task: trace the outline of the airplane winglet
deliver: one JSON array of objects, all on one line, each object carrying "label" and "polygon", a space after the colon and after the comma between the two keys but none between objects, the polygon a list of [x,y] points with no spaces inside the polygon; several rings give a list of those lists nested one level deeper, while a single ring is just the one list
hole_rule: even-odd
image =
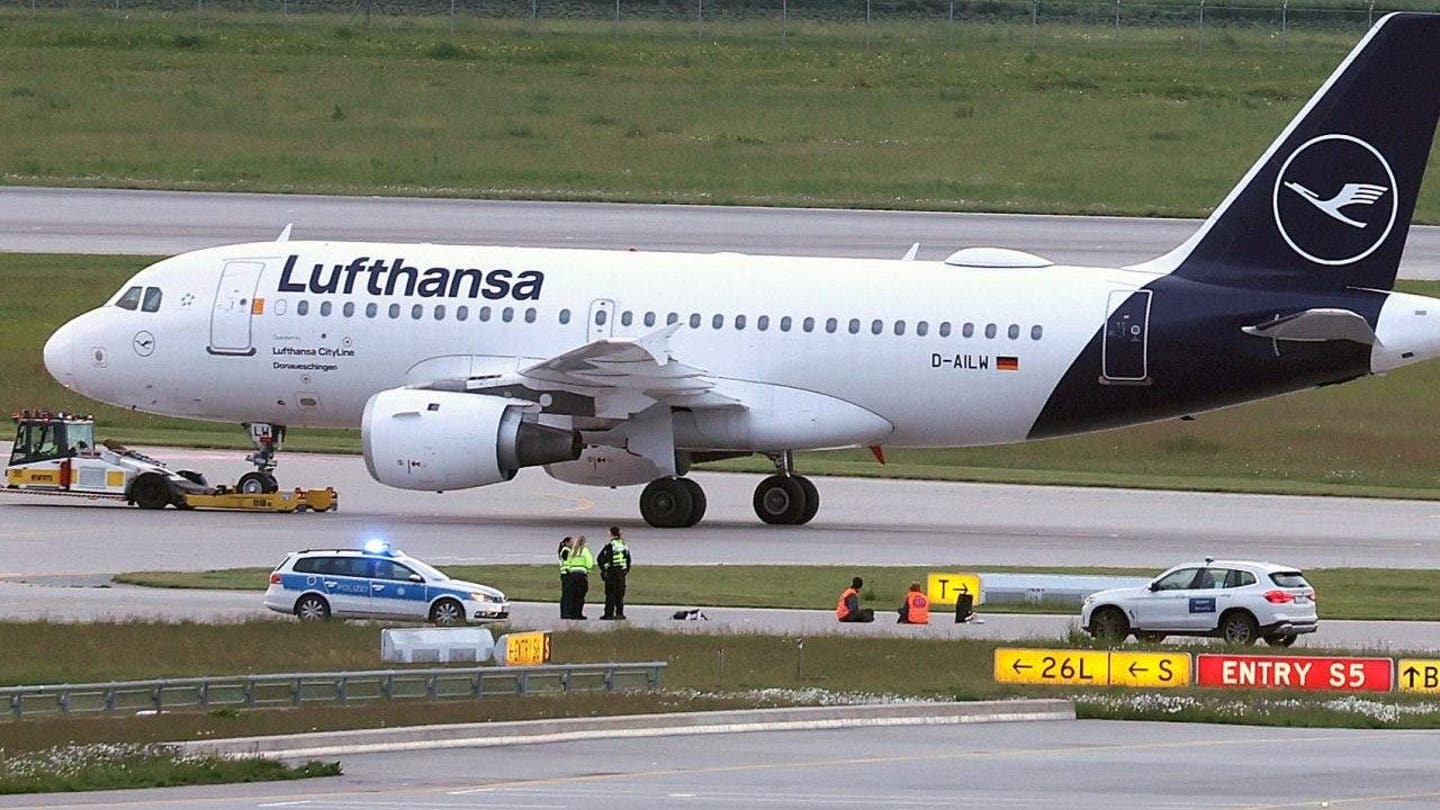
[{"label": "airplane winglet", "polygon": [[288,242],[290,237],[293,226],[293,223],[288,223],[274,241],[278,243]]},{"label": "airplane winglet", "polygon": [[909,262],[914,261],[918,253],[921,243],[915,241],[900,261]]}]

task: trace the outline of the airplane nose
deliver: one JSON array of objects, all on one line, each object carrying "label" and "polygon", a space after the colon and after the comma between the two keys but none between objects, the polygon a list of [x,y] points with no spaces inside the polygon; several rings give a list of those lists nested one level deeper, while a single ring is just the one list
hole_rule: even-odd
[{"label": "airplane nose", "polygon": [[43,351],[44,365],[52,377],[68,388],[72,386],[75,380],[73,354],[75,331],[74,325],[66,323],[47,340]]}]

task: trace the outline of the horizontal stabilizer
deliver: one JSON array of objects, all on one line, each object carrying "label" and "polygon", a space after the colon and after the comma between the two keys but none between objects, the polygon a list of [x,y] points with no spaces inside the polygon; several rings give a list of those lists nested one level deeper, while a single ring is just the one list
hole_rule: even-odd
[{"label": "horizontal stabilizer", "polygon": [[1363,316],[1351,310],[1334,308],[1317,308],[1278,318],[1258,325],[1241,327],[1245,333],[1273,340],[1312,342],[1347,340],[1366,345],[1382,345],[1369,323]]}]

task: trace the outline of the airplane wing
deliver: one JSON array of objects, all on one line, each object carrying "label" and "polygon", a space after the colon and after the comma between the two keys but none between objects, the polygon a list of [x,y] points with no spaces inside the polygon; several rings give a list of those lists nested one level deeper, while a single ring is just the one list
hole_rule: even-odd
[{"label": "airplane wing", "polygon": [[681,324],[674,324],[639,338],[608,338],[597,340],[562,354],[521,368],[516,373],[472,378],[463,386],[467,392],[502,395],[537,401],[560,412],[603,418],[625,419],[658,404],[694,408],[743,408],[741,402],[715,391],[716,381],[704,370],[674,359],[668,343]]}]

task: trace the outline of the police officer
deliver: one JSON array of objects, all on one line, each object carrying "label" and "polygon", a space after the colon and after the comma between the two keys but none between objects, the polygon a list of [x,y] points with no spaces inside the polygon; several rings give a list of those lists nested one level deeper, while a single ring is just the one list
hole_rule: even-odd
[{"label": "police officer", "polygon": [[605,587],[605,608],[601,620],[624,620],[624,600],[626,592],[626,579],[632,563],[631,553],[625,543],[619,526],[610,526],[610,540],[598,555],[597,560]]},{"label": "police officer", "polygon": [[569,580],[567,576],[567,569],[566,562],[571,553],[573,541],[572,536],[566,536],[560,541],[557,551],[560,567],[559,575],[561,588],[559,605],[561,618],[566,619],[570,617],[571,599],[572,599]]},{"label": "police officer", "polygon": [[585,535],[579,535],[574,541],[570,552],[560,566],[565,578],[565,587],[569,589],[570,598],[568,611],[562,614],[562,619],[583,620],[587,618],[584,614],[585,597],[588,591],[588,571],[595,567],[595,557],[586,544]]}]

